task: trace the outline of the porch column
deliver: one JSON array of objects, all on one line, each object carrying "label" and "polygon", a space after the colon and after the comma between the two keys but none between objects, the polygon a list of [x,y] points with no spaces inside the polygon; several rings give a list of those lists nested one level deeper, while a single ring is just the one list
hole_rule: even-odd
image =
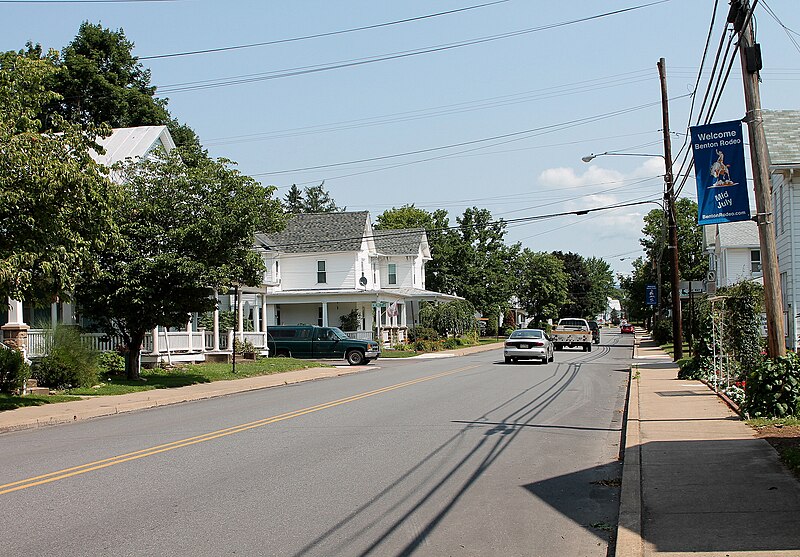
[{"label": "porch column", "polygon": [[261,295],[257,293],[254,298],[253,317],[253,328],[254,332],[260,332],[260,322],[261,308],[260,301]]},{"label": "porch column", "polygon": [[192,324],[192,318],[191,314],[188,314],[188,319],[186,329],[187,334],[188,338],[188,352],[192,352],[193,350]]},{"label": "porch column", "polygon": [[76,324],[75,322],[74,309],[73,303],[69,302],[62,302],[62,322],[68,325],[72,325]]},{"label": "porch column", "polygon": [[3,340],[6,345],[22,351],[24,355],[27,351],[28,331],[30,327],[24,323],[23,316],[23,305],[21,301],[8,298],[8,322],[1,327]]},{"label": "porch column", "polygon": [[328,305],[327,301],[323,301],[322,304],[322,326],[327,327],[328,325]]},{"label": "porch column", "polygon": [[158,331],[159,327],[157,325],[152,331],[152,336],[153,340],[152,347],[152,353],[155,354],[160,354],[159,341]]},{"label": "porch column", "polygon": [[400,326],[407,326],[407,304],[403,302],[402,306],[402,310],[400,314]]},{"label": "porch column", "polygon": [[50,313],[51,329],[55,329],[58,323],[58,301],[54,301],[56,302],[51,303]]},{"label": "porch column", "polygon": [[219,325],[219,303],[218,292],[215,288],[214,292],[214,296],[216,303],[213,313],[213,343],[212,348],[214,352],[219,352],[220,348]]},{"label": "porch column", "polygon": [[241,294],[238,296],[236,309],[237,313],[237,334],[240,341],[243,341],[243,309],[242,296]]},{"label": "porch column", "polygon": [[262,311],[261,318],[262,328],[263,332],[267,332],[268,318],[267,295],[263,293],[262,298],[261,313]]}]

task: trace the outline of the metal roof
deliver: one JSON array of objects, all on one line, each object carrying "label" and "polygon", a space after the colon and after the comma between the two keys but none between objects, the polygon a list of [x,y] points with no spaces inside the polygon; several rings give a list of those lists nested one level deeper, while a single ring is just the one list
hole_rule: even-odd
[{"label": "metal roof", "polygon": [[800,110],[762,110],[766,138],[770,161],[771,166],[800,166]]},{"label": "metal roof", "polygon": [[302,253],[356,251],[360,250],[364,238],[371,229],[368,210],[358,212],[343,212],[312,214],[298,214],[291,217],[283,231],[276,233],[256,233],[256,244],[267,249],[288,253]]},{"label": "metal roof", "polygon": [[114,128],[110,136],[98,139],[97,143],[105,149],[105,154],[92,153],[94,160],[106,166],[110,166],[127,158],[144,158],[150,151],[159,146],[163,147],[166,151],[170,151],[175,145],[168,131],[166,126],[140,126],[127,128]]}]

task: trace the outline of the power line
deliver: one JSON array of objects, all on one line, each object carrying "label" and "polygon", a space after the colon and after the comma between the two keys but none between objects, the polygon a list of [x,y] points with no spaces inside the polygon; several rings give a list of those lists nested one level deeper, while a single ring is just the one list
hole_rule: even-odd
[{"label": "power line", "polygon": [[[609,210],[658,202],[658,200],[642,200],[586,209],[515,218],[506,220],[501,219],[482,224],[481,226],[502,225],[508,225],[539,220],[555,218],[561,216],[577,215],[581,216],[593,212]],[[267,250],[275,250],[279,248],[298,247],[313,245],[314,246],[347,241],[361,240],[364,236],[344,237],[304,242],[289,242],[281,244],[276,243],[272,246],[260,245]],[[426,234],[463,229],[462,224],[453,226],[425,229]],[[403,236],[408,236],[410,232],[405,229],[393,232],[387,230],[385,234],[382,232],[381,238]]]},{"label": "power line", "polygon": [[[653,102],[594,116],[581,118],[561,123],[549,125],[483,138],[434,147],[386,155],[365,158],[344,162],[332,163],[292,169],[251,174],[250,177],[263,176],[269,176],[344,166],[421,154],[494,141],[503,140],[516,141],[526,139],[530,136],[543,133],[549,133],[553,131],[584,124],[655,106],[661,102]],[[689,95],[680,95],[677,99],[683,98]]]},{"label": "power line", "polygon": [[168,94],[229,86],[302,75],[345,68],[439,52],[520,36],[537,32],[582,23],[652,6],[671,1],[669,0],[655,0],[653,2],[562,22],[463,41],[369,57],[342,61],[253,74],[247,74],[225,78],[193,81],[167,85],[159,87],[159,94]]},{"label": "power line", "polygon": [[510,0],[498,0],[496,1],[445,11],[387,22],[341,30],[270,41],[251,43],[233,46],[206,49],[140,57],[140,60],[162,59],[221,52],[266,46],[301,41],[356,32],[403,24],[457,13],[508,2]]}]

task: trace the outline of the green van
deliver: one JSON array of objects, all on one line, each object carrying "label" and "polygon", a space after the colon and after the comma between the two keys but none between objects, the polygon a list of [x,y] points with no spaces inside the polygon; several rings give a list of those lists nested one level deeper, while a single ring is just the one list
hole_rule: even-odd
[{"label": "green van", "polygon": [[301,358],[322,359],[344,359],[351,365],[357,365],[366,364],[380,356],[380,351],[378,343],[374,341],[351,339],[337,327],[323,327],[307,325],[282,325],[267,327],[267,339],[270,356]]}]

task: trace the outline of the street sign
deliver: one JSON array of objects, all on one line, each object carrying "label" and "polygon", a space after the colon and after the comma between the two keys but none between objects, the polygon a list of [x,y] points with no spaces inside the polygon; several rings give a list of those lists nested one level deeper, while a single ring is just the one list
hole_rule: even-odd
[{"label": "street sign", "polygon": [[657,285],[653,284],[646,284],[645,287],[645,291],[646,305],[653,306],[657,305]]},{"label": "street sign", "polygon": [[680,297],[688,299],[690,297],[690,293],[694,295],[702,294],[706,292],[705,284],[704,281],[696,281],[680,281],[679,286]]},{"label": "street sign", "polygon": [[373,302],[372,304],[372,308],[385,308],[389,306],[388,302]]}]

